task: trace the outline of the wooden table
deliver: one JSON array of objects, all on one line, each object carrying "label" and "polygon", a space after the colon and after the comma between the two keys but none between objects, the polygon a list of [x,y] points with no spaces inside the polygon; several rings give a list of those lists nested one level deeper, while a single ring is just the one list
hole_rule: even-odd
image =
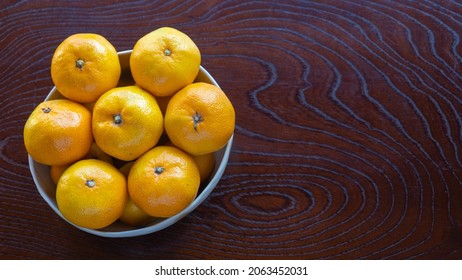
[{"label": "wooden table", "polygon": [[[324,0],[320,1],[68,1],[19,1],[3,0],[0,5],[0,258],[5,259],[443,259],[462,259],[462,4],[455,1]],[[50,61],[55,48],[65,38],[74,33],[90,32],[102,34],[119,50],[131,49],[139,37],[161,26],[172,26],[185,32],[196,42],[202,53],[202,64],[215,78],[234,104],[237,114],[234,143],[225,174],[209,198],[191,214],[176,224],[160,232],[133,238],[112,239],[94,236],[76,229],[59,218],[41,198],[31,177],[22,135],[24,122],[35,106],[43,100],[53,86],[50,76]]]}]

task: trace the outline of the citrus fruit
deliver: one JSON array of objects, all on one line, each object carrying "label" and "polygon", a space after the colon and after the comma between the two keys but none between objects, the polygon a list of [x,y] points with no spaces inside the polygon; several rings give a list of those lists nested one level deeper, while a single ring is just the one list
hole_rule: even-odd
[{"label": "citrus fruit", "polygon": [[[132,201],[130,197],[129,197],[126,204],[123,212],[119,220],[128,225],[133,226],[139,226],[145,224],[150,221],[154,219],[153,217],[148,215],[142,210]],[[119,169],[122,174],[127,178],[130,170],[134,162],[133,161],[127,163],[120,168]]]},{"label": "citrus fruit", "polygon": [[148,215],[135,204],[130,197],[129,198],[126,204],[123,212],[119,219],[121,221],[126,224],[134,227],[144,225],[149,222],[155,219],[154,217]]},{"label": "citrus fruit", "polygon": [[38,162],[47,165],[64,165],[72,163],[82,158],[89,152],[93,138],[91,128],[91,113],[82,105],[69,100],[58,99],[56,100],[51,100],[40,103],[33,111],[26,122],[23,133],[26,150],[33,159]]},{"label": "citrus fruit", "polygon": [[50,175],[53,183],[56,185],[58,184],[59,179],[64,172],[71,164],[67,164],[69,165],[58,165],[50,166]]},{"label": "citrus fruit", "polygon": [[119,169],[120,173],[121,172],[127,179],[128,177],[130,170],[134,163],[134,161],[129,161],[131,162],[128,162],[122,165]]},{"label": "citrus fruit", "polygon": [[210,84],[199,82],[186,86],[174,95],[168,104],[164,120],[165,129],[169,138],[175,146],[183,150],[192,155],[200,155],[217,151],[225,145],[232,135],[235,127],[235,111],[230,101],[222,90],[218,87]]},{"label": "citrus fruit", "polygon": [[124,209],[128,197],[126,185],[126,179],[122,173],[109,163],[95,159],[85,159],[75,163],[65,170],[59,179],[56,191],[56,199],[59,210],[66,219],[77,226],[93,229],[99,229],[108,226],[120,217]]},{"label": "citrus fruit", "polygon": [[[215,165],[215,157],[214,153],[209,153],[205,154],[196,156],[192,156],[193,160],[194,160],[199,171],[201,182],[202,183],[203,182],[209,177],[213,170]],[[172,142],[168,139],[167,139],[164,145],[169,146],[174,146]]]},{"label": "citrus fruit", "polygon": [[98,159],[104,161],[108,163],[113,164],[113,160],[112,157],[103,151],[99,147],[96,143],[97,142],[93,142],[90,149],[89,153],[87,154],[85,158],[90,159]]},{"label": "citrus fruit", "polygon": [[96,101],[98,97],[108,90],[116,86],[120,77],[121,69],[117,52],[113,45],[101,35],[89,33],[79,33],[68,37],[57,47],[52,58],[51,65],[51,77],[58,91],[64,96],[72,100],[83,103],[92,102]]},{"label": "citrus fruit", "polygon": [[200,174],[201,182],[203,182],[209,177],[212,172],[215,165],[215,157],[214,153],[209,153],[205,154],[196,156],[192,156],[198,168]]},{"label": "citrus fruit", "polygon": [[[111,164],[113,164],[113,162],[112,157],[103,152],[96,144],[94,141],[91,146],[90,151],[81,159],[98,159],[102,160]],[[56,186],[62,173],[72,164],[67,164],[65,165],[56,165],[50,166],[50,174],[52,181]]]},{"label": "citrus fruit", "polygon": [[165,115],[166,109],[170,100],[173,97],[171,96],[167,96],[163,97],[156,97],[156,99],[160,108],[160,109],[162,113],[164,117]]},{"label": "citrus fruit", "polygon": [[93,109],[92,126],[94,137],[97,144],[104,152],[118,159],[126,161],[134,160],[156,145],[163,131],[163,117],[155,98],[149,93],[137,86],[126,86],[112,89],[102,95],[97,101]]},{"label": "citrus fruit", "polygon": [[201,60],[200,52],[198,48],[191,38],[179,30],[169,27],[162,27],[151,32],[139,39],[134,46],[130,59],[130,66],[134,80],[140,86],[156,96],[168,96],[173,94],[185,86],[193,82],[199,71]]},{"label": "citrus fruit", "polygon": [[193,201],[197,194],[200,183],[200,176],[196,164],[191,156],[177,148],[170,146],[157,146],[146,153],[136,160],[131,169],[128,178],[128,189],[130,197],[136,205],[149,215],[155,217],[170,217],[180,212],[184,209]]}]

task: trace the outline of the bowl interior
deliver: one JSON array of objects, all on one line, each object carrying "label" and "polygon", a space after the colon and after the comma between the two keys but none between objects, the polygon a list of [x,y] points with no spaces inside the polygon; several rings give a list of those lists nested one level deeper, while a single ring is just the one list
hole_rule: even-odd
[{"label": "bowl interior", "polygon": [[[31,172],[34,181],[40,194],[43,198],[58,215],[69,223],[82,230],[89,233],[105,237],[129,237],[147,234],[155,232],[165,228],[175,223],[199,206],[210,194],[217,184],[221,177],[227,164],[229,155],[233,139],[233,135],[225,147],[215,153],[216,164],[208,180],[202,183],[197,196],[193,202],[185,209],[173,217],[162,219],[157,219],[141,227],[132,227],[124,224],[118,221],[105,228],[97,230],[89,229],[80,227],[73,224],[63,217],[57,206],[56,199],[56,187],[52,181],[50,175],[50,167],[34,161],[29,155],[28,159]],[[119,52],[119,58],[122,69],[122,73],[119,86],[134,84],[130,71],[129,65],[129,61],[131,50]],[[200,70],[194,82],[204,82],[219,86],[211,75],[200,65]],[[64,98],[54,86],[45,100],[57,99]]]}]

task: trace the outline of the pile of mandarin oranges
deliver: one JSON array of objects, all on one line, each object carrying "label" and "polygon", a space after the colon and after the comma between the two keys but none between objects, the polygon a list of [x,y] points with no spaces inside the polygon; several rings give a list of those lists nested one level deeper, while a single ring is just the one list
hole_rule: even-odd
[{"label": "pile of mandarin oranges", "polygon": [[119,220],[131,226],[141,226],[157,218],[167,218],[177,214],[187,207],[195,198],[201,185],[211,173],[215,164],[214,153],[226,145],[233,133],[235,124],[235,112],[232,104],[224,92],[215,85],[194,81],[200,70],[201,55],[197,46],[189,36],[179,30],[169,27],[162,27],[143,36],[134,45],[129,62],[133,83],[123,84],[121,77],[122,71],[117,50],[107,39],[98,34],[82,33],[71,35],[59,44],[51,60],[51,78],[62,98],[44,101],[34,108],[24,127],[24,144],[29,155],[37,162],[50,166],[50,175],[56,187],[56,199],[59,210],[66,219],[77,226],[93,229],[103,228]]}]

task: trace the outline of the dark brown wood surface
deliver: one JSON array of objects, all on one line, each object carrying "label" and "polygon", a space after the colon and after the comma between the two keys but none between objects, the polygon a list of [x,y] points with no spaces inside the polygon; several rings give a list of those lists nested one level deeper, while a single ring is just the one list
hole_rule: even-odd
[{"label": "dark brown wood surface", "polygon": [[[348,259],[461,259],[462,254],[462,3],[454,0],[440,1],[363,0],[335,1],[21,1],[1,0],[0,8],[0,259]],[[35,106],[43,100],[53,86],[50,76],[50,58],[59,43],[73,33],[91,32],[103,35],[119,50],[131,49],[139,37],[161,26],[172,26],[188,34],[198,45],[202,53],[202,64],[215,78],[234,104],[237,115],[234,144],[224,176],[209,198],[191,214],[175,225],[157,233],[133,238],[111,239],[94,236],[76,229],[59,218],[41,198],[31,177],[22,135],[24,122]]]}]

